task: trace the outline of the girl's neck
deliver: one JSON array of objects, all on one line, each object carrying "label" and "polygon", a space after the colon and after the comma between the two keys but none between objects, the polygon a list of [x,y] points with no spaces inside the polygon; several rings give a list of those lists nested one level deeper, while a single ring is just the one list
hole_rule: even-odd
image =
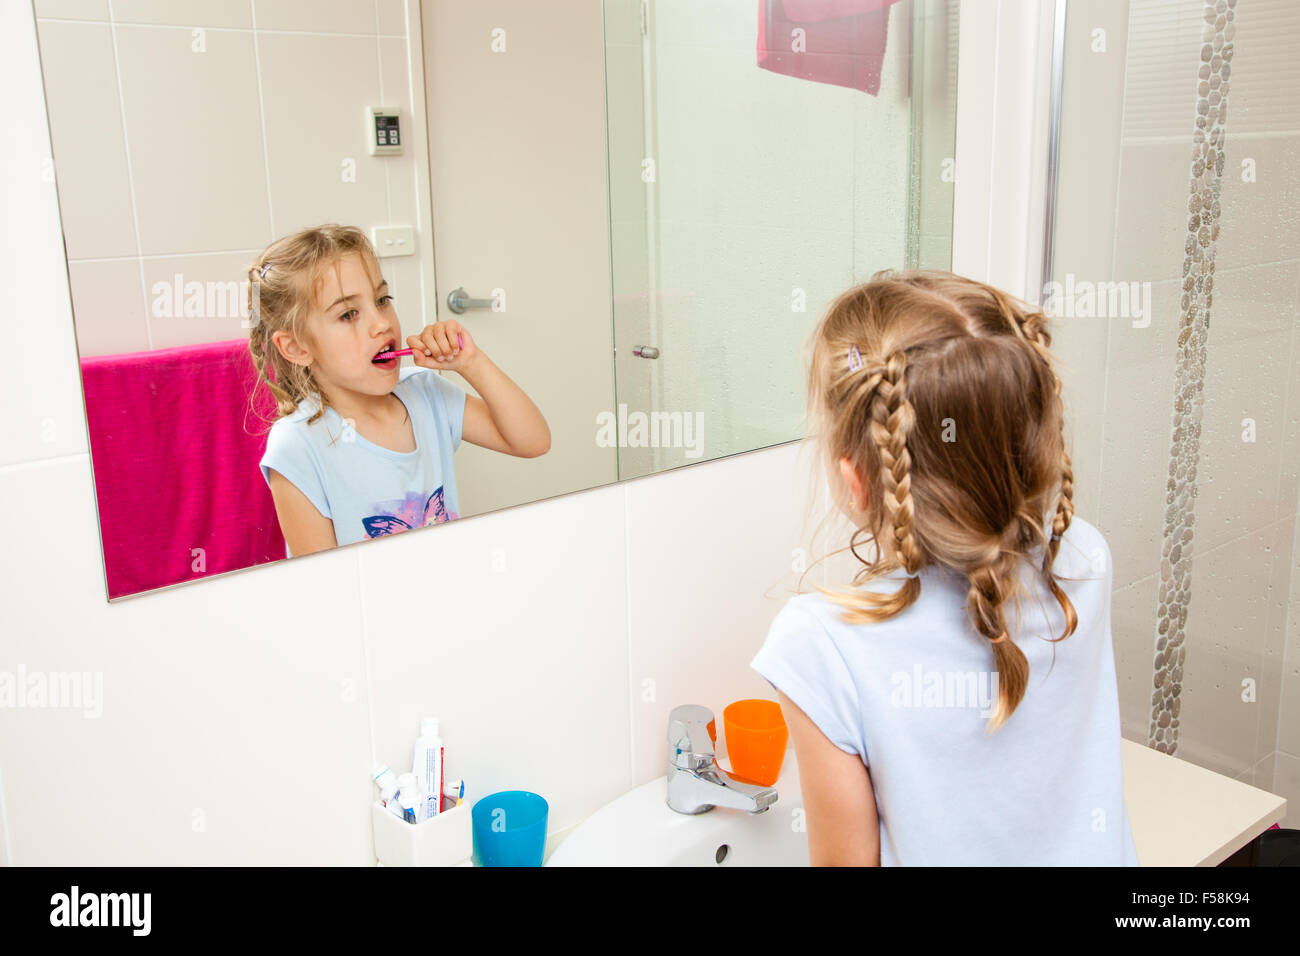
[{"label": "girl's neck", "polygon": [[[394,412],[393,393],[378,395],[362,393],[339,387],[332,387],[328,390],[322,389],[329,404],[342,419],[357,421],[386,422]],[[402,415],[406,414],[403,406]]]}]

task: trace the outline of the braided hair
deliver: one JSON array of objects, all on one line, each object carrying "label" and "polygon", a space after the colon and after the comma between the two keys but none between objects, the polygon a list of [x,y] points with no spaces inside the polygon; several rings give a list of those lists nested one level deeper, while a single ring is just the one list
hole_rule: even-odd
[{"label": "braided hair", "polygon": [[[856,473],[867,495],[865,509],[851,499],[843,483],[831,480],[837,504],[856,524],[848,548],[862,564],[849,591],[817,588],[841,606],[846,623],[872,623],[892,618],[920,598],[922,567],[944,566],[967,576],[967,608],[974,633],[989,642],[999,677],[999,699],[988,729],[1002,727],[1023,697],[1028,684],[1028,659],[1009,635],[1006,605],[1018,596],[1018,566],[1041,546],[1040,572],[1066,617],[1061,641],[1076,631],[1077,613],[1051,570],[1073,515],[1073,471],[1065,445],[1062,382],[1053,367],[1045,316],[986,284],[936,270],[883,271],[836,297],[813,335],[809,390],[810,420],[832,477],[843,462]],[[876,593],[861,587],[900,567],[909,576],[895,591]],[[875,560],[865,561],[856,548],[863,534],[875,544]]]}]

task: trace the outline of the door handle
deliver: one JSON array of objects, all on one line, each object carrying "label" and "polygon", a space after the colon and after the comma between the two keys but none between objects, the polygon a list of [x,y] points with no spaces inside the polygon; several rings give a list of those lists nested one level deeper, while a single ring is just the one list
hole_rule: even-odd
[{"label": "door handle", "polygon": [[494,304],[494,298],[480,299],[470,298],[463,287],[458,287],[449,294],[447,298],[448,307],[456,314],[462,314],[468,309],[491,309]]},{"label": "door handle", "polygon": [[660,353],[658,348],[650,346],[637,346],[632,349],[634,355],[647,359],[657,359]]}]

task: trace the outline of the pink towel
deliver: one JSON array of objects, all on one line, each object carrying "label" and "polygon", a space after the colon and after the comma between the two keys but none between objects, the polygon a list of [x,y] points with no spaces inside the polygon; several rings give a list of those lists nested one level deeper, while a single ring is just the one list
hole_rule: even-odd
[{"label": "pink towel", "polygon": [[[87,358],[82,361],[83,381],[109,597],[116,597],[283,558],[285,549],[272,498],[259,469],[267,427],[249,406],[249,395],[256,378],[246,339],[211,344]],[[274,418],[276,404],[265,388],[260,388],[258,409],[263,419]]]},{"label": "pink towel", "polygon": [[[794,77],[861,90],[874,96],[879,92],[888,27],[889,7],[898,0],[759,0],[757,59],[759,68]],[[795,29],[803,30],[802,50],[795,48]]]}]

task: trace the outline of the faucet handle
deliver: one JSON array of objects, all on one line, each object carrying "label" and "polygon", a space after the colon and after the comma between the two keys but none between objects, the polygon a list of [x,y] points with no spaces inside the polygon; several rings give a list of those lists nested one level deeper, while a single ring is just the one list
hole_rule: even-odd
[{"label": "faucet handle", "polygon": [[668,725],[668,753],[670,765],[684,769],[701,769],[713,763],[715,758],[716,729],[712,710],[700,705],[680,705],[671,710]]}]

